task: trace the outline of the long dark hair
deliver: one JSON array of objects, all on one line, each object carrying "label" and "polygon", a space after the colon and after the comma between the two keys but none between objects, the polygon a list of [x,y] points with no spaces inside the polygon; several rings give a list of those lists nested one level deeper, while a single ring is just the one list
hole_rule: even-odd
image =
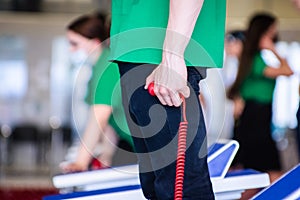
[{"label": "long dark hair", "polygon": [[84,15],[79,17],[72,22],[67,26],[67,29],[75,32],[83,36],[84,37],[91,39],[98,39],[101,41],[105,41],[109,36],[109,28],[107,25],[106,17],[107,15],[103,13],[95,12],[95,13],[88,15]]},{"label": "long dark hair", "polygon": [[232,86],[229,90],[227,96],[228,94],[228,98],[233,99],[239,94],[240,87],[247,76],[250,73],[254,56],[260,49],[259,48],[259,42],[264,33],[276,22],[276,17],[270,14],[266,13],[259,13],[254,15],[251,19],[247,30],[245,34],[246,39],[245,40],[242,52],[239,63],[238,71],[236,79]]}]

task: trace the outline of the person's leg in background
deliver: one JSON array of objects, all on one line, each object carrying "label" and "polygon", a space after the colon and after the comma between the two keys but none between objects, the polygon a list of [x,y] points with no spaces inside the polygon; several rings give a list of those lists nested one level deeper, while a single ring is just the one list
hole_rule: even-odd
[{"label": "person's leg in background", "polygon": [[[121,78],[123,101],[126,114],[131,117],[128,121],[131,132],[134,138],[135,149],[138,157],[140,170],[140,178],[143,190],[146,198],[153,199],[157,197],[160,199],[174,199],[174,191],[176,168],[177,136],[178,129],[181,118],[181,109],[177,107],[162,106],[156,97],[152,97],[144,87],[145,79],[154,68],[154,65],[140,66],[137,64],[123,63],[119,63]],[[195,68],[188,68],[188,79],[194,92],[187,100],[187,116],[189,124],[187,142],[185,179],[184,184],[184,199],[213,199],[212,187],[209,176],[206,157],[206,131],[201,108],[198,97],[199,91],[199,83],[201,76]]]}]

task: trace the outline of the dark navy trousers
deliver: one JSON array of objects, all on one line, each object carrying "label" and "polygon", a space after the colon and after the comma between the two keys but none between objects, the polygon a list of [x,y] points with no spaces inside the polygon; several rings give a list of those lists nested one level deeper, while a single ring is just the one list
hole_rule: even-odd
[{"label": "dark navy trousers", "polygon": [[[141,64],[122,62],[118,63],[121,77],[122,99],[127,120],[134,143],[135,152],[138,158],[140,182],[144,194],[147,199],[169,200],[174,199],[174,192],[176,169],[176,159],[178,142],[177,139],[178,130],[181,119],[181,107],[162,106],[157,97],[152,96],[144,88],[146,78],[153,70],[158,65],[146,64]],[[187,144],[184,182],[183,199],[194,200],[214,199],[207,163],[207,153],[206,130],[202,111],[199,99],[199,83],[202,77],[196,67],[188,67],[188,80],[191,93],[190,97],[186,99],[186,109],[188,123]]]}]

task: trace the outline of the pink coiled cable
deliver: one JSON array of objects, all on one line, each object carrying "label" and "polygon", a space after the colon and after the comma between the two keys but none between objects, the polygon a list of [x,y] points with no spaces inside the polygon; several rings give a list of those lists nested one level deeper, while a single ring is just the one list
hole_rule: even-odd
[{"label": "pink coiled cable", "polygon": [[178,134],[178,145],[177,156],[176,171],[175,188],[175,192],[174,199],[177,200],[182,200],[183,194],[183,188],[184,174],[185,162],[186,144],[187,130],[188,126],[188,122],[186,118],[186,105],[185,100],[183,96],[181,96],[182,102],[182,116],[183,120],[180,122]]},{"label": "pink coiled cable", "polygon": [[[178,138],[177,160],[176,165],[175,190],[174,199],[175,200],[182,200],[183,196],[183,189],[184,173],[185,163],[186,143],[186,138],[187,134],[188,122],[186,116],[186,104],[185,99],[182,95],[181,97],[182,101],[182,120],[179,125]],[[154,84],[153,82],[149,84],[148,89],[150,95],[155,96],[154,89]]]}]

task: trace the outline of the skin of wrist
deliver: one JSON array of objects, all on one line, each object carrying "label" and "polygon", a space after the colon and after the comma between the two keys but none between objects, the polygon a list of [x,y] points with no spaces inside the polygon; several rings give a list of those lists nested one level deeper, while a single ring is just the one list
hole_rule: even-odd
[{"label": "skin of wrist", "polygon": [[76,164],[82,167],[87,167],[91,159],[90,156],[86,156],[88,155],[84,156],[78,156],[75,162]]},{"label": "skin of wrist", "polygon": [[181,62],[184,61],[184,55],[182,54],[176,54],[168,52],[164,52],[162,56],[162,61],[161,63],[168,65],[168,63],[173,62],[177,62],[177,61]]}]

